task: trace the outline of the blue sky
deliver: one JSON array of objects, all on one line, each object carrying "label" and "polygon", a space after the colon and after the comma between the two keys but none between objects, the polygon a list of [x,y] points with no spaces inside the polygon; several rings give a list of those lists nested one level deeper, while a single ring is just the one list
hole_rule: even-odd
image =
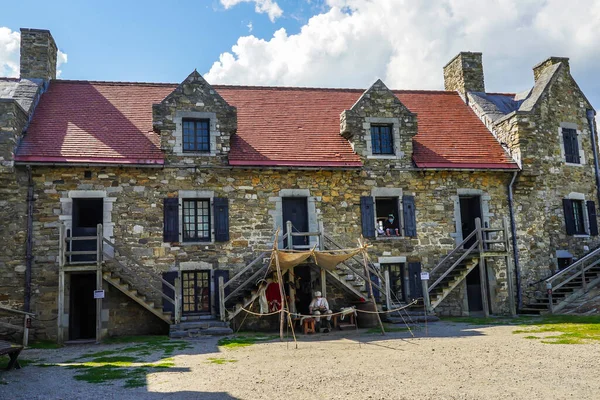
[{"label": "blue sky", "polygon": [[570,0],[568,9],[563,0],[438,0],[434,3],[428,0],[257,0],[133,1],[121,0],[85,1],[47,1],[4,2],[0,19],[0,75],[18,74],[18,30],[22,27],[50,29],[61,51],[67,54],[69,61],[60,66],[61,78],[72,79],[167,82],[180,82],[196,67],[211,83],[339,87],[366,87],[379,78],[394,89],[443,89],[442,66],[460,51],[482,51],[487,91],[513,92],[527,89],[533,85],[532,66],[550,56],[570,56],[572,73],[596,108],[600,108],[600,0]]}]

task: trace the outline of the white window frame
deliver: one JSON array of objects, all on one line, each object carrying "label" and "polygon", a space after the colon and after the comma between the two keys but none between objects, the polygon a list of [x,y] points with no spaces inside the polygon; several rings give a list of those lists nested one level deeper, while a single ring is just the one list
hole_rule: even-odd
[{"label": "white window frame", "polygon": [[[216,138],[221,134],[217,130],[217,122],[216,113],[208,112],[180,111],[175,112],[174,122],[176,127],[174,133],[175,143],[173,149],[174,154],[185,157],[206,156],[216,156]],[[210,150],[207,152],[191,151],[183,151],[183,119],[188,120],[200,120],[202,119],[209,120],[209,136]]]},{"label": "white window frame", "polygon": [[[571,123],[561,122],[558,131],[558,135],[560,146],[561,155],[561,159],[564,164],[568,166],[573,166],[580,167],[586,165],[585,153],[583,149],[583,142],[582,144],[583,133],[576,124]],[[566,157],[564,144],[563,133],[563,129],[574,129],[577,134],[577,139],[580,162],[578,163],[574,163],[566,162]]]},{"label": "white window frame", "polygon": [[371,197],[373,198],[373,202],[374,226],[377,227],[377,198],[397,198],[398,222],[399,226],[399,230],[400,236],[379,236],[376,231],[376,239],[383,240],[397,239],[406,237],[405,230],[405,226],[403,216],[403,190],[400,188],[373,188],[371,191]]},{"label": "white window frame", "polygon": [[[198,190],[180,190],[178,193],[178,210],[179,232],[178,231],[179,242],[181,246],[211,244],[215,242],[214,219],[214,191]],[[184,228],[183,219],[183,200],[194,200],[196,199],[200,200],[205,199],[209,199],[210,217],[210,241],[183,241],[183,232]]]}]

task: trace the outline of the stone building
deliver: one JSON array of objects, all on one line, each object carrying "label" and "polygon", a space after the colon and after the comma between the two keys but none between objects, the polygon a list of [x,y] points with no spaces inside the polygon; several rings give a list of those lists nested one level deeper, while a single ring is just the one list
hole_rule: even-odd
[{"label": "stone building", "polygon": [[[478,312],[509,314],[544,301],[539,282],[598,246],[595,199],[598,195],[594,111],[571,76],[567,58],[551,58],[534,67],[534,86],[520,94],[485,93],[481,53],[461,53],[444,68],[445,91],[390,90],[379,80],[366,90],[209,85],[195,70],[179,84],[75,81],[56,80],[56,45],[49,31],[22,28],[20,79],[0,78],[0,243],[0,303],[37,314],[32,325],[36,337],[63,340],[87,339],[99,336],[165,332],[173,322],[233,318],[239,305],[251,306],[257,279],[265,276],[276,231],[286,234],[289,220],[294,233],[315,233],[279,239],[279,247],[334,249],[355,247],[361,234],[369,241],[369,276],[361,275],[361,263],[355,259],[328,272],[309,262],[294,269],[298,308],[304,308],[314,289],[324,288],[335,309],[366,299],[364,279],[372,279],[382,308],[426,297],[437,314],[468,315]],[[11,334],[9,327],[22,324],[13,314],[2,315],[2,332]],[[420,272],[430,272],[431,296],[424,296]],[[377,227],[394,215],[390,237]],[[95,289],[104,289],[104,299],[94,300]]]}]

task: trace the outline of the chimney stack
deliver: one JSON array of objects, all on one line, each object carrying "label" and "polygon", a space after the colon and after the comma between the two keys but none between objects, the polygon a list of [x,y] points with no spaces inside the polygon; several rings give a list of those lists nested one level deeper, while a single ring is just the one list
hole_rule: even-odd
[{"label": "chimney stack", "polygon": [[444,67],[444,78],[445,90],[450,91],[458,91],[464,97],[466,92],[485,92],[484,79],[482,60],[482,53],[478,52],[461,52],[448,63]]},{"label": "chimney stack", "polygon": [[31,29],[21,28],[20,61],[20,79],[41,79],[45,81],[56,79],[57,55],[57,46],[49,30]]},{"label": "chimney stack", "polygon": [[570,72],[569,58],[563,57],[549,57],[549,58],[539,63],[533,67],[534,79],[536,83],[539,77],[545,69],[555,64],[562,63],[566,69],[569,74]]}]

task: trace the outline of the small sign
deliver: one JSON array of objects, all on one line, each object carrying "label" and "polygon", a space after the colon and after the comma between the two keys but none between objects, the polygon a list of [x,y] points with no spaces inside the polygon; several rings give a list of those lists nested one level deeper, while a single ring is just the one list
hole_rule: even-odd
[{"label": "small sign", "polygon": [[103,290],[94,290],[94,299],[104,299],[105,297],[105,291]]},{"label": "small sign", "polygon": [[429,280],[429,272],[421,272],[420,274],[421,280]]}]

